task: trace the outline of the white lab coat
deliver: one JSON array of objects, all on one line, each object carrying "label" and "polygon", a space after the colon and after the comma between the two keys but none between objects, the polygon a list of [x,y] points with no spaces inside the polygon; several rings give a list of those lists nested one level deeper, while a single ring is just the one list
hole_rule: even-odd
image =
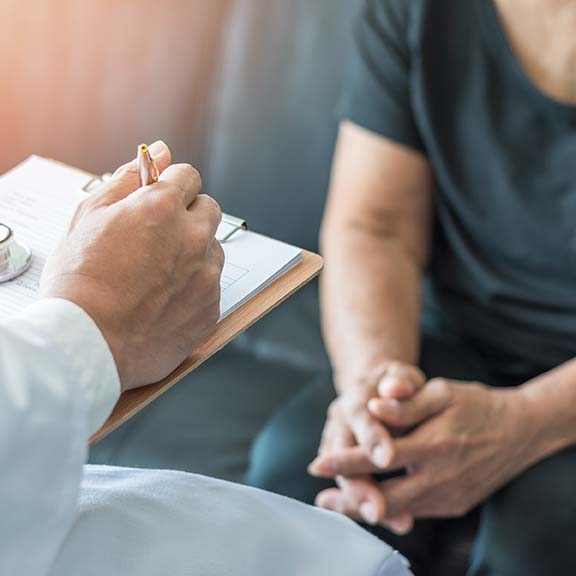
[{"label": "white lab coat", "polygon": [[119,397],[119,380],[111,352],[96,325],[82,309],[64,300],[44,300],[30,307],[24,313],[0,325],[0,576],[353,576],[409,576],[405,561],[387,546],[345,519],[280,497],[228,483],[177,472],[132,470],[102,467],[84,467],[88,438],[102,425]]}]

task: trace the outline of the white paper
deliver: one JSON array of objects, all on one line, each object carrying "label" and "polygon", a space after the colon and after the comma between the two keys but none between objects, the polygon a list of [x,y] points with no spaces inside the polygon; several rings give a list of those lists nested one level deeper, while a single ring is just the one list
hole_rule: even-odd
[{"label": "white paper", "polygon": [[[33,251],[32,265],[26,273],[11,282],[0,284],[0,320],[15,314],[36,300],[41,274],[47,258],[63,235],[78,205],[87,196],[81,189],[91,178],[85,173],[45,159],[33,156],[5,175],[0,178],[0,221],[13,229],[16,238],[27,243]],[[226,262],[222,277],[221,320],[299,262],[302,256],[300,249],[251,232],[240,231],[223,245],[226,256]]]}]

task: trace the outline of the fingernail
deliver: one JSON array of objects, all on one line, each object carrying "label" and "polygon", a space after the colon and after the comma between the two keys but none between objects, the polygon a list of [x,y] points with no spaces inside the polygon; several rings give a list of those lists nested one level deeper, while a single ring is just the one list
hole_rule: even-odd
[{"label": "fingernail", "polygon": [[413,527],[413,524],[411,520],[410,521],[406,520],[396,522],[394,521],[389,521],[389,528],[394,532],[399,535],[405,535],[412,531]]},{"label": "fingernail", "polygon": [[372,462],[380,468],[386,468],[390,463],[390,455],[391,457],[390,451],[387,447],[383,446],[378,446],[372,450]]},{"label": "fingernail", "polygon": [[360,513],[362,517],[367,524],[374,525],[378,524],[378,513],[376,507],[372,503],[368,502],[363,502],[360,507]]}]

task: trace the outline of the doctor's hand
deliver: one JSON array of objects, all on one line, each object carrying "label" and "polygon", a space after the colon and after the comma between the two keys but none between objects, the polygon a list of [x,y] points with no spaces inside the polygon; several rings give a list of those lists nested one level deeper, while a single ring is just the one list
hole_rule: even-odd
[{"label": "doctor's hand", "polygon": [[41,296],[67,299],[83,308],[93,319],[103,334],[113,354],[120,377],[122,389],[126,390],[157,382],[172,372],[215,327],[219,316],[220,278],[224,261],[223,251],[215,236],[222,215],[218,204],[206,195],[201,195],[201,178],[190,165],[171,165],[171,152],[163,142],[157,142],[149,148],[161,172],[158,184],[140,188],[136,161],[119,168],[112,179],[80,206],[65,237],[47,263],[41,283]]}]

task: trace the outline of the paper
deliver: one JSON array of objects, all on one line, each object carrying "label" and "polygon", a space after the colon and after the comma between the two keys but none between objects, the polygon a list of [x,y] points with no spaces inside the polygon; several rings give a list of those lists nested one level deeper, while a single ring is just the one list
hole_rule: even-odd
[{"label": "paper", "polygon": [[[5,175],[0,178],[0,221],[11,227],[18,239],[27,243],[32,248],[33,260],[30,269],[22,276],[10,282],[0,285],[0,321],[18,312],[36,300],[42,271],[47,258],[63,235],[77,207],[86,196],[82,189],[92,177],[88,174],[45,159],[33,156]],[[222,275],[221,320],[298,263],[303,256],[300,249],[251,232],[241,231],[223,245],[227,261]]]}]

